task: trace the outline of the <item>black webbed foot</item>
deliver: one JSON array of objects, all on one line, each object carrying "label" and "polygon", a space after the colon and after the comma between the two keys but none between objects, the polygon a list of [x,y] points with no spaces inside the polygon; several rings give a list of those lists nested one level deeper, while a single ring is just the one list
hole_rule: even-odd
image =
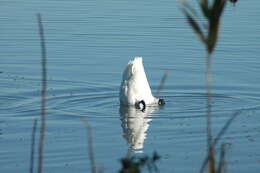
[{"label": "black webbed foot", "polygon": [[140,100],[142,101],[137,102],[135,106],[136,106],[137,109],[139,109],[144,112],[145,108],[146,110],[146,105],[144,101],[145,100]]},{"label": "black webbed foot", "polygon": [[164,99],[159,99],[158,104],[161,106],[165,105],[165,103]]}]

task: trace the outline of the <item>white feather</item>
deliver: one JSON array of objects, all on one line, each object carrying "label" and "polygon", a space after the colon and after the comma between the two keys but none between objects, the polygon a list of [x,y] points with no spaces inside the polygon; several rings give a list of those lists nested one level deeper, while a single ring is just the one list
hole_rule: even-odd
[{"label": "white feather", "polygon": [[142,61],[142,57],[135,57],[134,60],[128,62],[123,74],[122,79],[120,91],[120,100],[121,104],[128,105],[134,105],[140,101],[143,99],[146,105],[157,104],[159,99],[154,97],[152,94],[151,89],[148,82],[144,69]]}]

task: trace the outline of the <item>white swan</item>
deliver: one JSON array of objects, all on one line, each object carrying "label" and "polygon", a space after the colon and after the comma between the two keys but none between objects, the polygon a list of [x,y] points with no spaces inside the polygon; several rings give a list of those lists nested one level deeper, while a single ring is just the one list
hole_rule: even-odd
[{"label": "white swan", "polygon": [[124,105],[134,105],[138,108],[144,110],[146,107],[146,105],[161,105],[165,104],[164,100],[162,99],[157,98],[153,96],[145,73],[142,61],[142,57],[135,57],[134,60],[128,62],[123,74],[122,79],[120,91],[120,103]]}]

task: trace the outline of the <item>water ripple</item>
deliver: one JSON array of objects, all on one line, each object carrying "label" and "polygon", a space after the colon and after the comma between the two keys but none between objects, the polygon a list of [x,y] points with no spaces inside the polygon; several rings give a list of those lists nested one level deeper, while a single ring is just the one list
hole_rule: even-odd
[{"label": "water ripple", "polygon": [[[99,83],[86,85],[83,87],[72,87],[70,82],[66,81],[62,89],[58,89],[52,88],[48,90],[47,105],[49,116],[62,114],[63,115],[86,116],[98,118],[103,117],[109,117],[118,118],[119,99],[118,98],[118,87],[110,85],[98,84]],[[203,87],[190,86],[185,88],[185,86],[181,88],[168,87],[165,91],[161,93],[166,101],[166,105],[161,109],[153,114],[154,118],[186,118],[190,117],[194,118],[203,116],[206,111],[206,95],[203,91]],[[0,97],[2,101],[0,109],[3,114],[18,117],[27,117],[34,116],[40,113],[40,98],[39,91],[34,91],[28,92],[15,93],[1,96]],[[228,90],[223,90],[220,86],[220,89],[215,89],[212,95],[212,102],[213,106],[212,109],[213,115],[215,114],[228,113],[243,109],[251,110],[260,110],[260,98],[253,96],[252,91],[247,95],[244,93],[240,95],[228,95]]]}]

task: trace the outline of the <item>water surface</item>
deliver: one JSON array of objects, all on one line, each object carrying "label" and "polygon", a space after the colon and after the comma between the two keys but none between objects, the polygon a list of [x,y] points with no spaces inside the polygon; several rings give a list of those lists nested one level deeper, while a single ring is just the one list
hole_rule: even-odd
[{"label": "water surface", "polygon": [[[87,147],[87,130],[80,117],[87,118],[92,127],[94,149],[98,167],[105,172],[117,172],[120,167],[119,159],[128,155],[152,154],[156,150],[162,158],[157,165],[162,172],[198,172],[206,155],[206,128],[205,124],[206,100],[204,82],[205,60],[205,50],[185,21],[178,1],[165,0],[161,1],[150,0],[138,1],[115,0],[111,1],[84,1],[80,0],[74,1],[34,1],[2,0],[0,14],[0,91],[0,172],[29,172],[32,127],[34,119],[40,120],[41,54],[36,13],[40,12],[42,16],[46,40],[48,59],[48,79],[46,131],[44,172],[88,172],[90,168]],[[259,0],[247,1],[239,1],[234,8],[231,4],[227,5],[221,27],[221,36],[213,58],[213,135],[216,136],[224,125],[234,114],[238,114],[227,131],[222,137],[217,146],[218,151],[221,143],[228,143],[227,158],[229,172],[258,172],[260,168],[260,152],[259,148],[260,138],[260,96],[259,92],[260,84],[259,39],[260,41]],[[164,108],[150,108],[144,112],[120,107],[118,95],[122,72],[126,63],[135,56],[142,56],[150,85],[155,94],[165,70],[170,72],[161,95],[166,101]],[[37,129],[36,145],[38,148],[39,129]],[[37,149],[34,162],[37,163]]]}]

